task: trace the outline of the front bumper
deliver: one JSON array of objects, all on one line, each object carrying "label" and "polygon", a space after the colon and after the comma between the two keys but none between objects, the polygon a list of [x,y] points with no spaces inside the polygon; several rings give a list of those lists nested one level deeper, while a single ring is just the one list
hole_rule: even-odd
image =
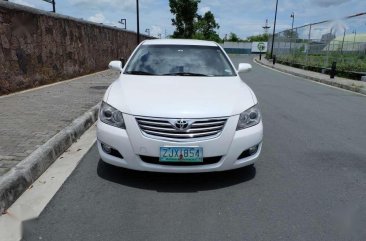
[{"label": "front bumper", "polygon": [[[179,173],[210,172],[230,170],[253,164],[260,154],[262,146],[263,127],[262,122],[253,127],[238,131],[235,131],[239,116],[235,116],[228,118],[227,122],[220,136],[213,139],[198,141],[177,142],[154,139],[144,136],[138,126],[134,116],[128,115],[124,115],[126,130],[124,130],[105,124],[99,120],[97,124],[97,143],[100,156],[103,161],[113,165],[130,169],[142,171]],[[203,148],[205,158],[214,157],[220,157],[218,162],[212,164],[189,166],[176,166],[153,164],[143,161],[140,156],[159,157],[159,151],[161,146],[182,146],[186,147],[193,146],[199,146]],[[102,148],[101,143],[106,144],[119,152],[123,158],[107,154]],[[255,154],[241,159],[238,159],[242,152],[259,144],[258,150]]]}]

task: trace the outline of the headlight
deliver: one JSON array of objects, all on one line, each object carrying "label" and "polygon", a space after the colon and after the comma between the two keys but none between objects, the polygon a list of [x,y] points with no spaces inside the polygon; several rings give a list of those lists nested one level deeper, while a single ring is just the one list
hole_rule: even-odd
[{"label": "headlight", "polygon": [[236,130],[240,130],[251,127],[256,125],[260,122],[261,118],[260,110],[259,109],[258,105],[256,105],[241,113],[239,119],[238,124]]},{"label": "headlight", "polygon": [[113,107],[108,104],[104,102],[102,102],[100,109],[99,116],[101,121],[106,124],[114,126],[120,128],[125,129],[125,125],[122,113]]}]

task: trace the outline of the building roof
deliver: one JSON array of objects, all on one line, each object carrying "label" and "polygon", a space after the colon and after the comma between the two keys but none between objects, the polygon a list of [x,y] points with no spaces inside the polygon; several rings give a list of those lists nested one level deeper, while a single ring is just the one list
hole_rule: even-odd
[{"label": "building roof", "polygon": [[358,52],[360,51],[364,51],[366,47],[366,34],[361,33],[363,34],[355,34],[357,35],[352,34],[348,34],[344,36],[344,42],[343,39],[343,35],[339,36],[338,36],[329,43],[323,48],[323,51],[341,51],[339,50],[346,51],[354,51]]},{"label": "building roof", "polygon": [[[344,41],[347,42],[354,42],[352,41],[359,42],[364,42],[365,44],[366,40],[366,34],[364,33],[356,33],[356,35],[352,34],[346,34],[344,38]],[[343,35],[341,35],[337,36],[334,40],[331,41],[343,41]]]}]

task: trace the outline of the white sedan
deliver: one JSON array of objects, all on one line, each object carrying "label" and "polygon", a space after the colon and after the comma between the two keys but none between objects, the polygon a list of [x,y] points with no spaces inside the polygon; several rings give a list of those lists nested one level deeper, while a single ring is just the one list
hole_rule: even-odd
[{"label": "white sedan", "polygon": [[260,154],[262,145],[263,127],[257,99],[253,92],[240,77],[238,73],[250,71],[251,64],[239,64],[237,71],[223,49],[216,43],[207,41],[189,40],[147,40],[139,45],[125,65],[119,61],[112,61],[109,67],[121,73],[118,79],[112,83],[106,92],[100,110],[97,126],[97,143],[100,156],[103,161],[116,166],[143,171],[185,173],[221,171],[252,165]]}]

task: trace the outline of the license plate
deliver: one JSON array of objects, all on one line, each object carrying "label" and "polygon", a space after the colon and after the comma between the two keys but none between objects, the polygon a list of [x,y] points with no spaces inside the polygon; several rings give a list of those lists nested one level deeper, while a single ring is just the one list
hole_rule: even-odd
[{"label": "license plate", "polygon": [[203,162],[203,148],[201,147],[160,147],[160,162],[189,162],[193,163],[198,162]]}]

